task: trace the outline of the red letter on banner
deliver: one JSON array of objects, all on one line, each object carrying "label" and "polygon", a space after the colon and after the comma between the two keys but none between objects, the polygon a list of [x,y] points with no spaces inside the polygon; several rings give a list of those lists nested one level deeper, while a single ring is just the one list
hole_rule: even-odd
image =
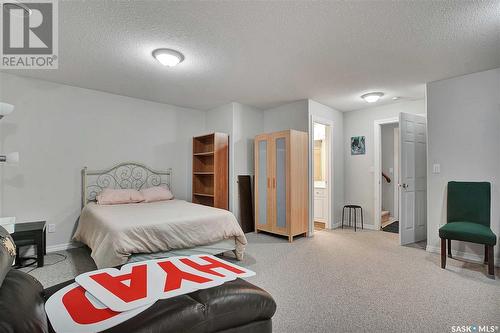
[{"label": "red letter on banner", "polygon": [[66,293],[62,298],[62,302],[72,319],[77,323],[83,325],[87,325],[97,323],[106,320],[119,314],[119,312],[112,311],[108,308],[100,309],[95,308],[94,306],[85,295],[85,289],[79,286]]},{"label": "red letter on banner", "polygon": [[188,258],[184,258],[180,259],[181,262],[197,270],[210,274],[221,277],[226,277],[227,275],[222,274],[214,270],[214,268],[222,268],[233,273],[237,275],[245,273],[244,271],[220,261],[208,256],[200,256],[200,258],[210,263],[208,264],[199,264],[195,262]]},{"label": "red letter on banner", "polygon": [[[145,298],[147,297],[147,265],[141,265],[132,267],[131,273],[117,276],[112,276],[107,273],[101,273],[89,276],[94,280],[113,294],[125,302],[130,302]],[[130,286],[125,285],[125,284],[121,282],[125,280],[130,280]]]},{"label": "red letter on banner", "polygon": [[178,289],[181,287],[182,280],[187,280],[198,283],[202,283],[211,282],[212,280],[201,276],[182,271],[170,261],[165,261],[161,262],[158,262],[158,264],[167,274],[164,289],[165,293],[166,292]]}]

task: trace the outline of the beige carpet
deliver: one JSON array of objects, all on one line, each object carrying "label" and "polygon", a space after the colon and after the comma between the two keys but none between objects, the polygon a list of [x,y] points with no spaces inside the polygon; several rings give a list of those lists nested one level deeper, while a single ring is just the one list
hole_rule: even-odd
[{"label": "beige carpet", "polygon": [[[279,307],[274,318],[274,332],[451,332],[452,325],[500,325],[500,276],[497,268],[497,280],[487,278],[485,266],[456,260],[448,260],[447,270],[441,270],[438,255],[429,253],[417,247],[402,247],[397,244],[397,234],[373,231],[334,230],[316,232],[314,238],[299,238],[291,244],[284,239],[261,234],[247,234],[249,243],[243,264],[257,272],[257,276],[247,279],[252,283],[264,288],[273,295]],[[92,269],[93,263],[83,248],[63,252],[69,256],[65,262],[35,270],[31,273],[42,281],[46,286],[63,281],[83,271]],[[47,262],[59,259],[49,255]]]}]

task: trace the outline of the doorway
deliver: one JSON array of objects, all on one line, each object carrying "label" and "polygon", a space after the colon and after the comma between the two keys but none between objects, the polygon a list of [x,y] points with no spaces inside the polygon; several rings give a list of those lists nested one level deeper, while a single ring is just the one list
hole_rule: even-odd
[{"label": "doorway", "polygon": [[[394,181],[383,169],[383,163],[382,132],[384,125],[399,123],[399,131],[397,143],[397,164],[393,170],[393,174],[397,169],[397,182],[394,182],[392,189],[397,193],[397,208],[399,243],[403,245],[420,242],[426,239],[427,215],[427,168],[426,164],[427,144],[427,121],[425,115],[420,115],[401,112],[398,117],[374,121],[374,211],[375,229],[380,230],[383,226],[383,218],[384,207],[391,203],[383,203],[383,182]],[[394,206],[392,211],[396,212]]]},{"label": "doorway", "polygon": [[331,187],[332,185],[330,181],[332,173],[331,172],[331,128],[330,124],[317,121],[313,121],[313,208],[314,230],[317,231],[331,228]]},{"label": "doorway", "polygon": [[399,190],[398,186],[399,182],[399,122],[394,123],[384,124],[381,125],[381,172],[382,176],[381,181],[381,230],[393,233],[399,233]]}]

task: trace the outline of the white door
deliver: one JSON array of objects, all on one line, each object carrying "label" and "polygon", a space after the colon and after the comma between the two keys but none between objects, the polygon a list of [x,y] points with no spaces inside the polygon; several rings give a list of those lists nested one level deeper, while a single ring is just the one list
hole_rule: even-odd
[{"label": "white door", "polygon": [[400,131],[400,152],[399,156],[400,174],[400,233],[399,231],[401,245],[417,242],[426,239],[426,173],[427,175],[426,150],[427,126],[425,117],[417,115],[404,113],[400,113],[399,117]]}]

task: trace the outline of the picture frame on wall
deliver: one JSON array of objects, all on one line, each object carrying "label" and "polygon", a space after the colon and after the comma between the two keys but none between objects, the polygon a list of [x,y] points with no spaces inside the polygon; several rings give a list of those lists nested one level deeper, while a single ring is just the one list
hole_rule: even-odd
[{"label": "picture frame on wall", "polygon": [[354,136],[356,137],[351,137],[351,155],[364,155],[366,152],[365,140],[365,136]]}]

